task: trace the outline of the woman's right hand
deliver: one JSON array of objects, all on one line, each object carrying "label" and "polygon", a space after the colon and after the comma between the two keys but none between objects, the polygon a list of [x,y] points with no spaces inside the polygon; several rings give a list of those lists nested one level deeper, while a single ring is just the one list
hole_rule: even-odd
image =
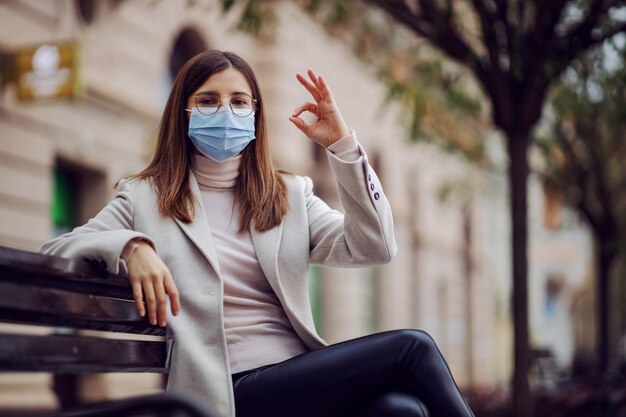
[{"label": "woman's right hand", "polygon": [[179,294],[168,268],[154,250],[151,245],[144,241],[140,241],[138,246],[133,252],[127,262],[128,274],[137,310],[143,318],[146,313],[143,301],[145,295],[150,323],[154,325],[158,324],[164,328],[166,324],[167,293],[170,299],[172,314],[177,315],[180,308]]}]

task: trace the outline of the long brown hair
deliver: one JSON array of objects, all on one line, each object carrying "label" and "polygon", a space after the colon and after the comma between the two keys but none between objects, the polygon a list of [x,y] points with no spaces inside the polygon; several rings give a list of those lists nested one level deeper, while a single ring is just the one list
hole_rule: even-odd
[{"label": "long brown hair", "polygon": [[283,178],[274,169],[270,156],[266,130],[263,102],[256,78],[250,66],[239,56],[230,52],[211,50],[198,54],[187,62],[179,72],[175,80],[160,123],[156,148],[153,159],[145,169],[130,178],[149,179],[154,186],[158,196],[158,208],[161,215],[174,217],[186,223],[191,223],[195,215],[193,194],[189,186],[190,167],[192,159],[193,145],[188,137],[188,120],[185,110],[188,98],[212,75],[232,67],[239,71],[247,81],[257,102],[255,113],[255,140],[242,151],[241,165],[235,188],[235,198],[240,210],[240,233],[252,226],[259,231],[266,231],[278,225],[289,209],[286,188]]}]

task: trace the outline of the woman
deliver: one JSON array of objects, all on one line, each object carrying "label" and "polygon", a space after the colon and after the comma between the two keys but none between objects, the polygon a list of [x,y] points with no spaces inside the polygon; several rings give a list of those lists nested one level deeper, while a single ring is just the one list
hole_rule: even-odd
[{"label": "woman", "polygon": [[[85,225],[42,246],[43,253],[96,259],[113,273],[128,274],[138,312],[153,324],[166,325],[169,368],[168,390],[184,391],[206,401],[219,417],[252,416],[425,416],[419,397],[435,416],[471,416],[433,340],[422,332],[408,330],[387,332],[329,346],[315,332],[308,296],[307,273],[310,262],[335,266],[363,266],[389,262],[396,252],[391,211],[380,184],[356,138],[346,126],[325,80],[309,69],[307,79],[298,73],[297,79],[315,100],[298,107],[288,119],[307,136],[326,148],[337,182],[346,218],[313,195],[310,179],[275,171],[271,163],[265,126],[265,108],[255,77],[249,65],[233,53],[209,50],[189,60],[176,78],[161,121],[155,156],[146,169],[120,184],[116,198]],[[299,117],[306,110],[319,118],[310,126]]]}]

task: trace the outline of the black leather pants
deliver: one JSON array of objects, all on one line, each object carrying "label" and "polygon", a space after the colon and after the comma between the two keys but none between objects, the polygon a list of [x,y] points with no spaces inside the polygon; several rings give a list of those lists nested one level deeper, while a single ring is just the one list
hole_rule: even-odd
[{"label": "black leather pants", "polygon": [[282,362],[234,374],[233,381],[237,417],[258,417],[262,416],[285,417],[411,417],[417,416],[448,417],[471,417],[473,414],[462,397],[444,359],[432,338],[424,332],[416,330],[398,330],[375,334],[343,342],[305,353]]}]

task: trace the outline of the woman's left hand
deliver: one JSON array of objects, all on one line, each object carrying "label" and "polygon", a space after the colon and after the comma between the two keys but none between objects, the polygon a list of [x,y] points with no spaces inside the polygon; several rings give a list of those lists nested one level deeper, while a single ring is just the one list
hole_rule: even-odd
[{"label": "woman's left hand", "polygon": [[[350,133],[335,102],[331,91],[328,85],[322,76],[316,75],[310,68],[307,72],[310,81],[299,73],[296,76],[299,82],[310,92],[314,99],[315,103],[308,102],[303,104],[295,109],[289,120],[297,127],[308,137],[326,148]],[[303,121],[299,115],[308,110],[317,117],[317,121],[310,125]]]}]

